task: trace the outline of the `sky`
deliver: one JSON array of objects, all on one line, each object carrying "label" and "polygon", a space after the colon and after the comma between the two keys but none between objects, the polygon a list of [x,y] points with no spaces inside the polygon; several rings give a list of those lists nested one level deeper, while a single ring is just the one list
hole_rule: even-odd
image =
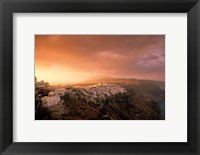
[{"label": "sky", "polygon": [[52,84],[64,84],[81,82],[96,77],[107,77],[130,78],[143,79],[161,81],[165,81],[165,35],[35,35],[35,76],[37,77],[38,81],[43,80]]}]

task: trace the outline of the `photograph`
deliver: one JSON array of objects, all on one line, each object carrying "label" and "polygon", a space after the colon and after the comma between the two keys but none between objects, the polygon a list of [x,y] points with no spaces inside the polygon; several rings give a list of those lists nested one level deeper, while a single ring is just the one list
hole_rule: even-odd
[{"label": "photograph", "polygon": [[35,34],[35,77],[33,77],[35,82],[35,120],[165,120],[165,34],[127,34],[46,34]]}]

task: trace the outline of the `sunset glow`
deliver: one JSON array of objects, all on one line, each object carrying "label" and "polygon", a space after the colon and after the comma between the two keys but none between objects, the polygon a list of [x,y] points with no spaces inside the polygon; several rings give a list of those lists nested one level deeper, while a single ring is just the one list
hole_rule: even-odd
[{"label": "sunset glow", "polygon": [[130,78],[154,80],[165,81],[165,35],[35,35],[35,75],[39,81],[42,80],[49,82],[51,84],[64,84],[81,82],[97,76],[117,77],[124,78]]}]

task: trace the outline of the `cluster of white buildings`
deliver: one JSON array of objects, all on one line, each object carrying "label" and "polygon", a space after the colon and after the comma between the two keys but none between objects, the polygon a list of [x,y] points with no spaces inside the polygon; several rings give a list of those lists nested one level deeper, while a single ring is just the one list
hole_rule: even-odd
[{"label": "cluster of white buildings", "polygon": [[47,82],[42,81],[44,80],[38,81],[37,80],[36,76],[35,78],[35,92],[37,95],[39,91],[42,90],[50,90],[50,93],[49,91],[48,96],[45,96],[41,98],[42,102],[42,105],[45,107],[49,107],[51,106],[59,103],[59,101],[61,101],[59,94],[60,93],[53,91],[55,90],[54,87],[50,87],[49,83]]},{"label": "cluster of white buildings", "polygon": [[85,95],[91,96],[95,98],[100,97],[102,97],[114,95],[119,93],[123,93],[127,91],[123,88],[117,85],[113,84],[96,84],[94,85],[85,86],[75,87],[77,88]]},{"label": "cluster of white buildings", "polygon": [[43,106],[48,107],[53,105],[58,104],[61,102],[61,98],[60,97],[64,95],[66,93],[84,98],[91,99],[100,98],[104,98],[107,96],[111,96],[119,93],[123,93],[127,91],[123,88],[117,85],[113,84],[95,84],[95,85],[77,86],[72,87],[68,88],[64,87],[54,87],[54,90],[50,91],[48,95],[42,98],[41,98]]}]

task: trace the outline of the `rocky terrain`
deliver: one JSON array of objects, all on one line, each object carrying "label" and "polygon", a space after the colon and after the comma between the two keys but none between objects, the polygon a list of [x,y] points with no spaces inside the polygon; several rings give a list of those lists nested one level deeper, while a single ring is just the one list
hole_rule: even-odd
[{"label": "rocky terrain", "polygon": [[[156,120],[165,119],[165,96],[164,83],[162,82],[142,80],[132,79],[121,79],[103,78],[101,79],[95,79],[71,86],[59,88],[51,87],[36,88],[35,101],[35,119],[38,120],[46,119],[55,120],[57,119],[62,120]],[[59,94],[60,100],[49,106],[45,106],[42,99],[52,93]]]}]

